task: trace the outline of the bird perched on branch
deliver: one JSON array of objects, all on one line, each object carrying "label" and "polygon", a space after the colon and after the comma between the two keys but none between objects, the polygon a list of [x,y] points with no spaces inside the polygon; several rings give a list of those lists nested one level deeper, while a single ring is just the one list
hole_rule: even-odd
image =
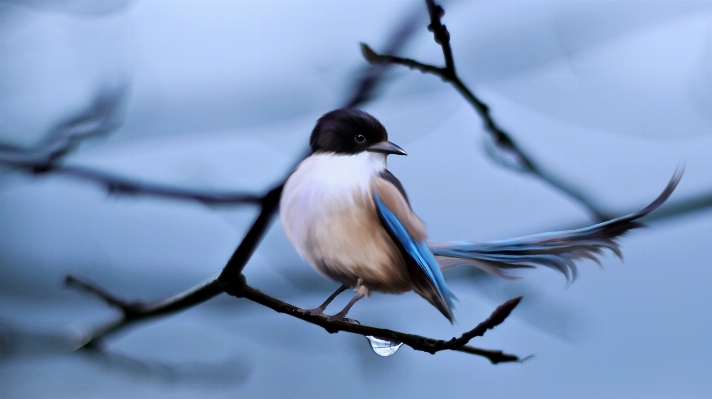
[{"label": "bird perched on branch", "polygon": [[301,311],[314,315],[321,315],[331,301],[350,286],[357,292],[344,309],[327,320],[353,321],[345,317],[353,304],[372,291],[396,294],[414,291],[433,305],[452,323],[455,296],[444,281],[441,271],[461,265],[471,265],[500,277],[508,277],[511,269],[545,266],[559,271],[572,280],[576,275],[576,260],[597,258],[605,248],[621,257],[616,239],[631,229],[642,226],[636,220],[655,210],[667,200],[682,176],[682,170],[677,171],[664,191],[647,207],[636,213],[582,229],[541,234],[500,241],[474,242],[427,243],[424,225],[411,208],[405,191],[399,180],[387,170],[387,155],[407,155],[403,149],[389,141],[387,131],[378,120],[366,112],[353,109],[339,109],[325,114],[318,120],[310,138],[312,154],[299,164],[284,186],[280,206],[282,223],[290,241],[301,257],[325,277],[339,282],[343,285],[319,307]]}]

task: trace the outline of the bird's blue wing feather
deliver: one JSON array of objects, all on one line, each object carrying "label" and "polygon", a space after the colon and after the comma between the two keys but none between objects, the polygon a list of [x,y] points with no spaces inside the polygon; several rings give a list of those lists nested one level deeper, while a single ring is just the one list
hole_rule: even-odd
[{"label": "bird's blue wing feather", "polygon": [[433,254],[425,241],[418,242],[410,235],[404,225],[398,218],[383,202],[374,189],[373,196],[377,211],[385,227],[391,235],[404,249],[407,254],[411,257],[424,273],[443,299],[449,309],[453,309],[456,297],[446,284],[439,266]]}]

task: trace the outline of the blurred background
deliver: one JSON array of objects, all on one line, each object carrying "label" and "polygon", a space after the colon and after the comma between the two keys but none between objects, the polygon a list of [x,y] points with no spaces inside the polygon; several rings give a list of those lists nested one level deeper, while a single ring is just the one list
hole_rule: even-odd
[{"label": "blurred background", "polygon": [[[707,289],[712,280],[712,155],[712,1],[544,1],[450,2],[444,3],[458,74],[491,108],[495,119],[551,174],[573,186],[608,216],[640,210],[659,194],[679,163],[686,162],[685,176],[659,217],[623,239],[624,264],[609,254],[601,267],[585,261],[574,285],[548,269],[523,272],[521,281],[499,281],[473,270],[456,270],[444,276],[460,300],[453,326],[417,294],[374,295],[349,313],[365,324],[447,339],[473,327],[505,299],[524,294],[524,301],[503,324],[470,344],[533,358],[523,363],[491,365],[484,358],[443,351],[434,356],[404,347],[391,358],[376,357],[363,336],[336,334],[226,294],[174,315],[139,324],[108,340],[106,354],[72,352],[87,331],[117,317],[118,312],[91,295],[64,287],[67,273],[90,279],[121,298],[148,301],[173,295],[217,276],[257,213],[256,207],[206,204],[188,200],[111,193],[102,185],[59,173],[29,174],[37,160],[52,158],[63,166],[98,171],[145,184],[215,192],[261,193],[285,177],[304,149],[316,118],[346,102],[368,67],[357,46],[361,41],[381,52],[406,20],[417,27],[404,44],[402,55],[441,66],[443,54],[427,30],[427,13],[423,2],[309,1],[146,1],[20,0],[0,2],[0,398],[129,397],[329,397],[457,396],[577,398],[703,398],[711,394],[712,313]],[[494,163],[489,139],[472,107],[439,78],[395,66],[387,71],[370,101],[361,106],[384,122],[391,140],[408,151],[409,157],[391,157],[389,167],[407,189],[414,209],[427,224],[432,240],[488,240],[593,224],[585,206],[540,180]],[[314,308],[339,285],[322,278],[295,254],[277,220],[244,271],[250,285],[299,307]],[[343,295],[332,307],[339,309],[351,295]]]}]

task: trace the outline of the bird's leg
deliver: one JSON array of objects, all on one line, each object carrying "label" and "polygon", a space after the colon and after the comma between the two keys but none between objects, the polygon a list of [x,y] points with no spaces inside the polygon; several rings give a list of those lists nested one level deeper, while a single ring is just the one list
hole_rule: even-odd
[{"label": "bird's leg", "polygon": [[353,305],[364,296],[368,295],[369,289],[362,285],[357,288],[357,292],[354,296],[349,302],[341,311],[334,315],[327,318],[327,322],[338,321],[342,321],[352,323],[357,322],[356,320],[345,317],[348,312]]},{"label": "bird's leg", "polygon": [[325,316],[323,312],[330,303],[341,293],[348,289],[348,286],[342,284],[332,295],[325,300],[326,301],[316,308],[312,309],[298,309],[297,311],[301,313],[312,315],[318,315]]}]

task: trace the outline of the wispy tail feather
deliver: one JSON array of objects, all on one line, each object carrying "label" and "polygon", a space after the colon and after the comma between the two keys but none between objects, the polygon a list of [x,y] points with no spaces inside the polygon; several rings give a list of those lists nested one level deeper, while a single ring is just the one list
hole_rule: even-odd
[{"label": "wispy tail feather", "polygon": [[662,193],[649,205],[640,211],[605,222],[581,229],[544,233],[496,241],[480,242],[434,242],[427,244],[438,261],[442,270],[448,270],[461,265],[470,265],[496,276],[504,278],[516,278],[509,273],[515,269],[545,266],[561,272],[568,280],[573,281],[577,275],[576,262],[583,259],[590,259],[600,264],[599,256],[607,249],[622,259],[622,254],[617,239],[623,236],[631,230],[644,225],[636,220],[646,216],[661,206],[670,196],[678,184],[684,171],[684,167],[679,167]]}]

